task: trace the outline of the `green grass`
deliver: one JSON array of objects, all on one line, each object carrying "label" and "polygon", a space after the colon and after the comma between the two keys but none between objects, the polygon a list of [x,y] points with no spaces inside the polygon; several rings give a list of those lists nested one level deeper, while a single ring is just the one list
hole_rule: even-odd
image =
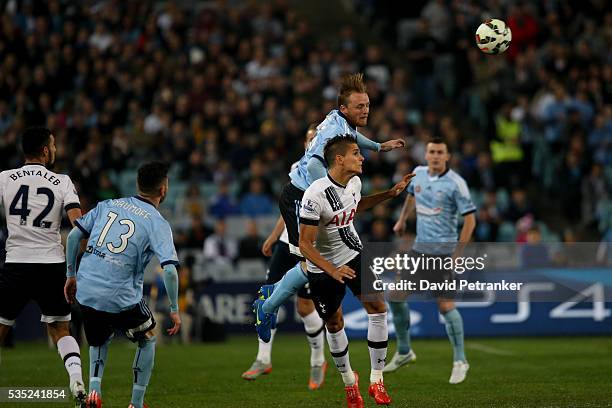
[{"label": "green grass", "polygon": [[[451,352],[447,340],[430,340],[414,341],[413,346],[418,355],[418,362],[384,377],[395,407],[593,407],[612,406],[612,337],[568,337],[567,338],[467,339],[467,354],[472,366],[465,384],[452,386],[447,383],[450,372]],[[340,378],[328,353],[328,360],[331,364],[324,388],[312,393],[307,388],[309,352],[304,336],[279,334],[273,350],[274,372],[254,382],[243,381],[239,375],[251,364],[256,352],[256,341],[251,337],[234,337],[225,344],[167,345],[158,347],[154,373],[145,399],[151,408],[170,407],[239,407],[243,408],[300,407],[345,407],[344,394]],[[67,386],[67,376],[55,351],[37,343],[19,343],[16,348],[3,350],[0,372],[0,387],[17,386]],[[131,367],[135,348],[127,342],[115,341],[111,346],[103,383],[105,407],[127,407],[131,393]],[[376,406],[368,396],[366,384],[369,373],[369,360],[366,342],[352,340],[350,357],[353,368],[362,374],[361,390],[368,407]],[[87,368],[88,354],[84,349],[83,360]],[[20,403],[16,408],[25,408],[28,404]],[[0,403],[0,408],[9,407],[7,403]],[[30,404],[38,408],[44,404]]]}]

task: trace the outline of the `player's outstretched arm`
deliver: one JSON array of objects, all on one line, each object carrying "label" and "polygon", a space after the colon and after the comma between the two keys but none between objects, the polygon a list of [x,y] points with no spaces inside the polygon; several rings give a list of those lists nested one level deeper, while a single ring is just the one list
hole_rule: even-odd
[{"label": "player's outstretched arm", "polygon": [[402,139],[395,139],[393,140],[387,141],[381,144],[380,151],[383,152],[387,152],[396,149],[403,148],[406,144],[404,140]]},{"label": "player's outstretched arm", "polygon": [[74,227],[70,232],[67,238],[66,245],[66,260],[67,270],[66,272],[67,278],[64,289],[64,294],[67,302],[71,304],[75,302],[76,290],[76,267],[78,254],[81,240],[84,236],[83,232],[78,227]]},{"label": "player's outstretched arm", "polygon": [[359,147],[361,149],[376,151],[377,152],[382,150],[382,146],[381,144],[371,140],[364,135],[359,132],[357,132],[356,140]]},{"label": "player's outstretched arm", "polygon": [[344,284],[344,278],[353,279],[356,275],[352,269],[346,266],[344,266],[337,268],[323,257],[313,244],[317,239],[318,226],[312,225],[300,224],[300,236],[299,243],[300,251],[304,257],[333,278]]},{"label": "player's outstretched arm", "polygon": [[269,258],[272,254],[272,247],[278,240],[281,235],[285,225],[282,216],[279,217],[273,230],[264,242],[262,246],[262,253]]},{"label": "player's outstretched arm", "polygon": [[170,335],[174,335],[180,330],[181,322],[178,305],[178,290],[179,286],[178,273],[174,264],[170,263],[163,266],[164,273],[163,276],[164,283],[168,295],[170,306],[170,316],[174,324],[172,328],[168,329],[167,332]]},{"label": "player's outstretched arm", "polygon": [[402,139],[396,139],[392,140],[382,143],[378,143],[373,141],[369,139],[361,133],[357,132],[356,140],[358,145],[361,149],[384,152],[390,151],[395,149],[405,147],[405,141]]},{"label": "player's outstretched arm", "polygon": [[398,196],[401,192],[405,190],[408,185],[410,181],[414,176],[414,173],[410,173],[412,174],[405,175],[400,182],[399,182],[390,189],[386,191],[368,196],[362,197],[358,205],[357,210],[358,213],[367,210],[384,201]]}]

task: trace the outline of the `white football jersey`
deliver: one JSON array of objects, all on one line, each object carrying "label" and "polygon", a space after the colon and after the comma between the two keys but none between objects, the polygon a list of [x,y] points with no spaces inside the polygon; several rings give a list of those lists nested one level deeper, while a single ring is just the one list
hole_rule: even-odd
[{"label": "white football jersey", "polygon": [[[345,187],[337,183],[328,176],[314,181],[306,190],[303,197],[300,212],[300,223],[318,226],[318,232],[315,247],[323,257],[337,267],[344,265],[358,255],[362,248],[362,244],[353,225],[353,220],[356,214],[358,204],[361,198],[361,182],[358,176],[351,178]],[[307,260],[308,271],[314,273],[321,273],[325,272]]]},{"label": "white football jersey", "polygon": [[27,164],[20,168],[0,172],[0,202],[4,208],[8,232],[8,238],[6,242],[6,262],[13,263],[60,263],[65,261],[64,249],[61,244],[60,227],[62,216],[62,211],[80,207],[79,197],[69,176],[55,173],[39,164]]}]

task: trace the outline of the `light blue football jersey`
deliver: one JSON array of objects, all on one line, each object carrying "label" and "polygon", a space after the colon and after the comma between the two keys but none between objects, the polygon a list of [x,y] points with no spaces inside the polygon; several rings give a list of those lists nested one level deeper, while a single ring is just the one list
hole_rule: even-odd
[{"label": "light blue football jersey", "polygon": [[[475,212],[476,208],[471,199],[469,190],[466,182],[460,175],[450,169],[439,175],[433,176],[428,175],[428,166],[418,166],[414,171],[415,175],[407,189],[408,193],[415,197],[417,218],[416,222],[417,228],[414,250],[428,254],[447,254],[452,252],[458,239],[458,213],[463,216]],[[430,245],[448,243],[452,245]]]},{"label": "light blue football jersey", "polygon": [[307,147],[304,156],[299,160],[297,168],[293,169],[289,174],[292,183],[297,187],[305,191],[314,181],[309,174],[307,169],[307,165],[310,159],[314,157],[321,161],[325,167],[327,167],[324,157],[324,149],[327,142],[335,136],[349,134],[357,137],[358,132],[356,128],[350,125],[343,114],[338,110],[332,110],[321,123],[317,126],[315,136]]},{"label": "light blue football jersey", "polygon": [[179,265],[170,225],[150,202],[138,196],[101,201],[97,206],[75,222],[76,226],[88,237],[87,246],[77,272],[77,299],[79,303],[101,311],[117,313],[139,303],[143,295],[143,280],[144,270],[153,255],[156,255],[162,266],[170,263]]}]

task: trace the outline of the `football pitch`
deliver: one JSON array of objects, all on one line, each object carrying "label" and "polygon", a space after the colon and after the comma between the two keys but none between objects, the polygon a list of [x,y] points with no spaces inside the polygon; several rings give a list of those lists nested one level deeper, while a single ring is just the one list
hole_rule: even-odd
[{"label": "football pitch", "polygon": [[[466,348],[471,367],[466,383],[453,386],[447,383],[451,367],[451,351],[447,340],[413,340],[413,347],[418,356],[417,362],[385,376],[385,381],[395,407],[589,407],[612,406],[612,337],[558,337],[557,338],[467,339]],[[312,392],[307,389],[309,358],[309,351],[305,338],[299,335],[285,335],[279,332],[273,351],[273,372],[253,382],[244,381],[240,375],[251,363],[256,353],[256,339],[252,336],[237,336],[222,344],[164,345],[157,348],[155,367],[145,400],[150,408],[171,407],[239,407],[245,408],[298,407],[346,407],[342,383],[327,350],[326,355],[330,366],[322,389]],[[0,387],[32,386],[66,387],[67,376],[55,351],[48,348],[46,344],[21,342],[16,348],[2,350],[0,370]],[[103,382],[104,407],[127,407],[131,395],[133,346],[126,341],[116,341],[111,345]],[[375,407],[374,402],[366,395],[369,372],[369,359],[366,341],[350,341],[351,366],[361,374],[360,389],[368,407]],[[0,408],[12,407],[71,406],[67,404],[12,404],[0,402]],[[88,371],[88,351],[82,347],[85,376]]]}]

